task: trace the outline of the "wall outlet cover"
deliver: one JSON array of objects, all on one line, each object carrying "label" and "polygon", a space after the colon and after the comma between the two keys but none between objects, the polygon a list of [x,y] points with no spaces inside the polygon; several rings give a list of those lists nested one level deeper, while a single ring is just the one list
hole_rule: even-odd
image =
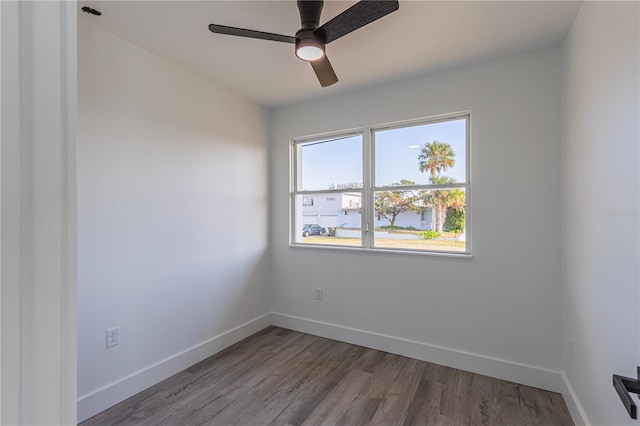
[{"label": "wall outlet cover", "polygon": [[115,346],[119,344],[119,327],[115,327],[106,330],[106,347],[109,348]]}]

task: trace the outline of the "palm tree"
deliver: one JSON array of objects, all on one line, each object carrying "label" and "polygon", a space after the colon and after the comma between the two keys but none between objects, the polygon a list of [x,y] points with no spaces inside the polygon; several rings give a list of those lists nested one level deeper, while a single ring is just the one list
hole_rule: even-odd
[{"label": "palm tree", "polygon": [[[453,189],[441,189],[426,191],[423,194],[425,204],[432,206],[433,211],[437,210],[437,232],[442,234],[447,211],[449,208],[464,211],[465,203],[465,192],[458,188]],[[455,183],[455,179],[447,176],[438,176],[430,179],[433,184],[446,184]],[[432,224],[435,220],[435,216],[432,216]]]},{"label": "palm tree", "polygon": [[431,177],[434,178],[441,172],[443,172],[455,165],[455,154],[451,148],[450,144],[437,141],[430,143],[425,143],[418,156],[419,162],[419,170],[423,173],[427,171],[431,172]]},{"label": "palm tree", "polygon": [[[420,153],[418,156],[420,173],[428,171],[431,173],[431,181],[437,179],[438,174],[445,171],[455,165],[455,154],[450,145],[451,144],[440,142],[436,140],[430,143],[427,142],[421,149]],[[431,227],[432,230],[436,230],[436,205],[432,204]],[[442,224],[438,223],[438,228],[442,228]]]}]

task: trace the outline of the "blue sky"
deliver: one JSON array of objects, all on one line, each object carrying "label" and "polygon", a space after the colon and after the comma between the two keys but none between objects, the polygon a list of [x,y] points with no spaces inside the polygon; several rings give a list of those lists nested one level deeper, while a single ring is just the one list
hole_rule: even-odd
[{"label": "blue sky", "polygon": [[[459,182],[465,181],[466,160],[465,155],[465,141],[466,135],[465,120],[453,120],[444,122],[379,131],[375,132],[375,186],[389,185],[406,178],[420,184],[429,184],[429,173],[421,173],[418,168],[418,156],[421,147],[427,142],[432,142],[436,140],[450,144],[455,154],[456,163],[453,168],[446,170],[443,174],[453,177]],[[306,145],[302,146],[302,181],[304,190],[317,190],[326,189],[333,183],[362,182],[362,139],[360,135],[351,137]]]}]

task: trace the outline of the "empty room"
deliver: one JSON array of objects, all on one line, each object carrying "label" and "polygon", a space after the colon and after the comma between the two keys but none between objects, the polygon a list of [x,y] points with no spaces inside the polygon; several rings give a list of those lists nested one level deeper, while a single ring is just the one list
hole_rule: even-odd
[{"label": "empty room", "polygon": [[84,1],[0,2],[2,46],[1,98],[1,364],[0,423],[4,425],[612,425],[637,425],[640,364],[640,3],[636,1],[271,1]]}]

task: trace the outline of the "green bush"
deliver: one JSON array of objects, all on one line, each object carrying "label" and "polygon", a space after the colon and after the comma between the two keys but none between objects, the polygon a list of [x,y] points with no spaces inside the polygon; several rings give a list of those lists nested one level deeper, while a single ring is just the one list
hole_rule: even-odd
[{"label": "green bush", "polygon": [[388,225],[378,226],[377,228],[385,230],[417,230],[415,227],[411,226],[405,227],[399,226],[393,225],[395,226]]},{"label": "green bush", "polygon": [[328,236],[335,236],[336,234],[336,228],[334,227],[328,227]]},{"label": "green bush", "polygon": [[424,238],[426,240],[432,240],[440,237],[440,234],[437,232],[432,230],[428,230],[420,233]]},{"label": "green bush", "polygon": [[443,228],[448,231],[459,233],[461,233],[465,226],[465,215],[464,211],[454,209],[450,207],[447,212]]}]

